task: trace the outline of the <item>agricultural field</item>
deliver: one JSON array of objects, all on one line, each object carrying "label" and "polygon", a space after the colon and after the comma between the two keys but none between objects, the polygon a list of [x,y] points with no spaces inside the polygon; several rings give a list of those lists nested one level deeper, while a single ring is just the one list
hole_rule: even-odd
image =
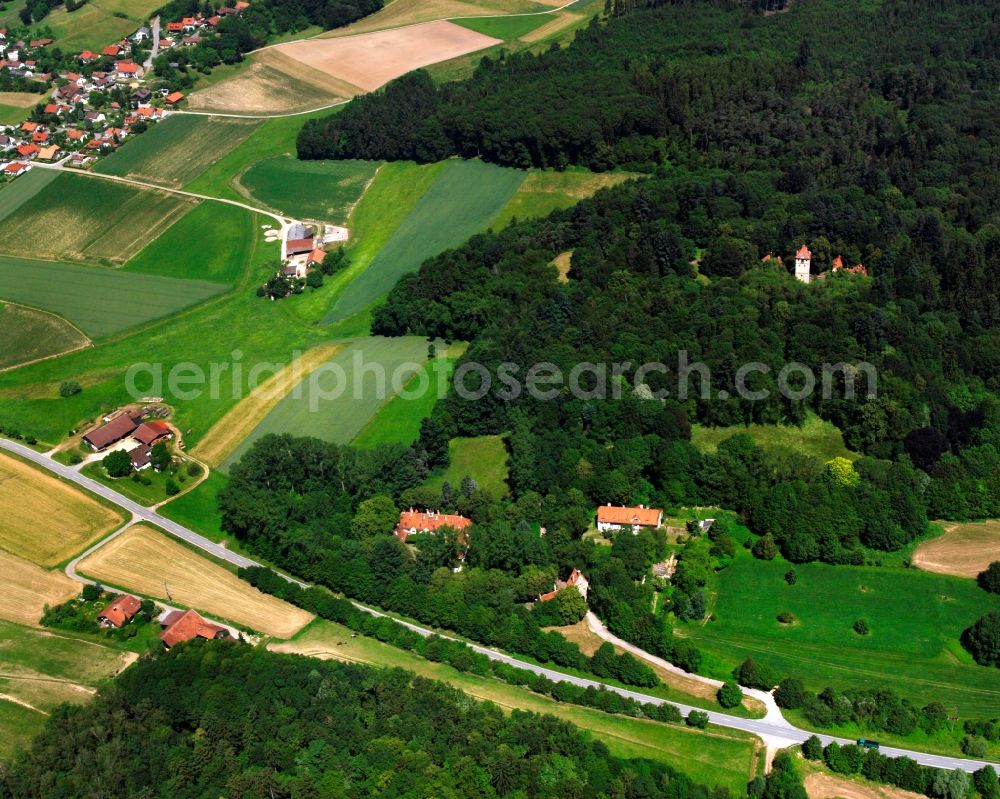
[{"label": "agricultural field", "polygon": [[504,207],[520,186],[525,173],[478,162],[480,161],[447,161],[439,175],[372,259],[365,270],[344,288],[331,309],[322,320],[320,324],[331,324],[361,311],[387,294],[403,275],[416,270],[424,260],[463,243],[473,235],[486,229],[499,210]]},{"label": "agricultural field", "polygon": [[581,26],[589,17],[585,14],[562,11],[555,14],[544,24],[520,36],[521,41],[525,43],[536,43],[559,37],[563,33]]},{"label": "agricultural field", "polygon": [[[222,529],[222,519],[217,500],[218,493],[227,485],[227,478],[218,471],[212,471],[206,479],[190,492],[180,495],[159,509],[162,515],[187,527],[217,542],[224,540]],[[235,542],[228,542],[229,547],[235,551],[240,550]]]},{"label": "agricultural field", "polygon": [[59,570],[47,570],[25,559],[0,550],[0,572],[3,576],[3,590],[0,594],[0,619],[33,625],[38,623],[46,607],[62,603],[76,596],[81,587]]},{"label": "agricultural field", "polygon": [[0,298],[38,308],[60,315],[76,326],[89,337],[97,339],[167,316],[202,302],[224,291],[226,287],[213,283],[123,272],[75,264],[59,263],[0,256]]},{"label": "agricultural field", "polygon": [[920,544],[913,553],[913,564],[922,570],[961,577],[973,578],[988,567],[991,562],[1000,560],[1000,520],[989,520],[983,522],[954,524],[944,523],[946,527],[944,534]]},{"label": "agricultural field", "polygon": [[392,0],[376,13],[357,21],[348,26],[324,32],[319,38],[338,38],[368,32],[388,29],[443,19],[459,19],[467,17],[507,15],[544,12],[565,4],[560,0],[547,0],[541,3],[530,0]]},{"label": "agricultural field", "polygon": [[364,91],[374,91],[391,80],[415,69],[495,46],[502,41],[447,21],[440,20],[401,28],[345,37],[308,39],[279,45],[272,49],[312,70],[316,70]]},{"label": "agricultural field", "polygon": [[379,166],[378,162],[350,160],[340,161],[301,161],[289,155],[284,155],[257,162],[238,178],[240,184],[254,200],[280,213],[300,219],[310,219],[344,226],[351,212],[372,180]]},{"label": "agricultural field", "polygon": [[422,420],[430,415],[436,403],[446,395],[456,360],[464,349],[464,345],[450,348],[446,355],[426,363],[420,373],[413,376],[400,393],[388,400],[368,422],[351,443],[357,447],[370,448],[389,443],[411,444],[418,438]]},{"label": "agricultural field", "polygon": [[432,476],[425,485],[439,490],[446,481],[454,487],[458,487],[464,477],[469,476],[476,480],[479,487],[498,497],[507,494],[508,456],[504,441],[501,436],[480,436],[482,437],[452,439],[449,443],[450,463],[442,474]]},{"label": "agricultural field", "polygon": [[723,785],[734,791],[745,790],[745,784],[755,771],[759,743],[749,735],[712,727],[708,733],[677,725],[670,725],[607,714],[597,710],[563,703],[499,681],[458,671],[444,664],[427,661],[417,655],[362,636],[353,637],[349,629],[328,621],[316,620],[290,641],[269,646],[275,651],[295,653],[323,659],[335,659],[390,668],[403,668],[428,678],[444,681],[478,699],[490,701],[508,710],[516,709],[555,716],[589,732],[594,738],[603,742],[615,756],[631,758],[642,757],[666,762],[695,779],[711,785]]},{"label": "agricultural field", "polygon": [[860,455],[849,450],[844,444],[841,432],[832,424],[811,413],[801,427],[786,425],[756,425],[708,428],[700,425],[692,425],[692,443],[703,452],[714,452],[721,441],[741,433],[749,434],[757,444],[772,454],[795,453],[809,455],[825,462],[839,456],[855,461]]},{"label": "agricultural field", "polygon": [[555,210],[567,208],[593,195],[600,189],[617,185],[630,179],[642,177],[632,173],[621,172],[595,173],[585,169],[576,168],[560,172],[553,170],[530,170],[521,186],[507,204],[491,222],[493,229],[503,229],[514,219],[523,219],[543,217]]},{"label": "agricultural field", "polygon": [[67,12],[64,6],[56,8],[44,18],[40,25],[51,29],[57,45],[65,51],[77,51],[89,48],[97,51],[115,40],[132,33],[163,3],[158,0],[90,0],[74,12]]},{"label": "agricultural field", "polygon": [[79,572],[105,584],[136,592],[146,596],[193,608],[225,621],[231,621],[239,626],[281,638],[288,638],[308,623],[313,616],[275,597],[260,592],[223,567],[165,535],[145,526],[137,524],[83,560],[78,566]]},{"label": "agricultural field", "polygon": [[44,102],[44,95],[30,92],[0,92],[0,125],[18,124],[26,119],[29,115],[30,109],[40,102]]},{"label": "agricultural field", "polygon": [[[780,558],[760,562],[741,549],[731,565],[716,576],[713,622],[680,626],[678,633],[691,638],[706,655],[705,664],[712,677],[725,678],[740,661],[750,655],[786,674],[802,678],[810,688],[890,686],[919,706],[936,699],[956,707],[963,718],[990,718],[1000,716],[1000,671],[976,666],[957,642],[962,630],[994,606],[990,596],[967,580],[902,568],[833,566],[817,563],[795,565],[798,580],[790,587],[783,578],[790,565]],[[851,627],[858,618],[866,620],[871,634],[859,637]],[[775,617],[786,610],[794,615],[795,624],[781,625]]]},{"label": "agricultural field", "polygon": [[[0,222],[0,252],[14,256],[47,260],[70,260],[114,266],[123,264],[192,208],[194,201],[159,192],[73,174],[63,173]],[[45,230],[45,236],[25,236],[25,230]]]},{"label": "agricultural field", "polygon": [[0,621],[0,761],[9,758],[18,746],[25,744],[41,727],[46,717],[59,705],[65,702],[79,704],[89,700],[99,685],[116,675],[136,659],[136,654],[71,635],[40,630]]},{"label": "agricultural field", "polygon": [[107,507],[72,485],[5,454],[0,454],[0,506],[4,509],[3,522],[0,526],[0,548],[42,566],[50,567],[65,561],[125,521],[121,514]]},{"label": "agricultural field", "polygon": [[3,343],[0,353],[0,370],[8,369],[18,365],[54,356],[88,346],[91,342],[82,332],[58,316],[23,306],[0,303],[0,339]]},{"label": "agricultural field", "polygon": [[38,168],[33,168],[17,179],[0,187],[0,223],[59,176],[57,171]]},{"label": "agricultural field", "polygon": [[192,452],[195,457],[213,466],[222,463],[263,421],[285,396],[318,368],[346,347],[341,342],[313,348],[260,383],[249,396],[243,399],[221,418],[199,442]]},{"label": "agricultural field", "polygon": [[360,93],[360,89],[345,84],[328,75],[282,55],[274,47],[249,55],[243,63],[232,69],[231,75],[197,90],[188,96],[188,109],[193,110],[252,115],[259,114],[297,113],[332,105]]},{"label": "agricultural field", "polygon": [[246,120],[233,118],[175,114],[153,125],[142,135],[128,137],[119,150],[98,162],[95,172],[127,178],[171,188],[181,188],[197,177],[208,167],[244,141],[260,124],[259,120]]},{"label": "agricultural field", "polygon": [[394,396],[423,365],[427,358],[427,340],[419,337],[395,338],[358,338],[314,370],[301,386],[280,400],[240,444],[220,467],[225,473],[259,437],[269,433],[283,433],[312,436],[335,443],[346,444],[353,440],[386,400]]},{"label": "agricultural field", "polygon": [[238,284],[250,260],[252,248],[262,232],[255,228],[257,216],[244,209],[222,203],[202,202],[141,251],[121,269],[125,272],[132,272],[186,280],[194,280],[231,285]]},{"label": "agricultural field", "polygon": [[472,18],[456,19],[455,23],[461,26],[480,33],[489,37],[507,42],[523,37],[542,26],[550,23],[553,18],[548,15],[540,15]]}]

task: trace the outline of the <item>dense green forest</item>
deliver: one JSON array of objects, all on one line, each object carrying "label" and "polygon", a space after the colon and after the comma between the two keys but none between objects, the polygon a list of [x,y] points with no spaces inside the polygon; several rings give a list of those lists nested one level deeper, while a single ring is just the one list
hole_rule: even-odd
[{"label": "dense green forest", "polygon": [[31,748],[0,773],[0,797],[15,799],[98,796],[108,799],[179,799],[226,796],[230,799],[427,796],[488,798],[501,796],[725,799],[728,792],[704,788],[664,765],[643,760],[621,760],[565,722],[473,701],[448,686],[400,672],[276,654],[232,642],[197,642],[142,661],[126,671],[85,707],[63,706],[56,710]]}]

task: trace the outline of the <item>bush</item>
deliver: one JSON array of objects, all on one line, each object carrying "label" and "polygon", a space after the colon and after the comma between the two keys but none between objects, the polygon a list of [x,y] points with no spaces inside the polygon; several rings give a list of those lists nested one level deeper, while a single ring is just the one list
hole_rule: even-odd
[{"label": "bush", "polygon": [[692,710],[685,719],[687,726],[693,727],[699,729],[704,729],[707,727],[709,719],[708,714],[702,711]]},{"label": "bush", "polygon": [[70,380],[62,382],[59,387],[59,395],[63,398],[67,398],[75,395],[81,393],[82,388],[78,382]]},{"label": "bush", "polygon": [[975,788],[984,799],[997,799],[1000,795],[1000,780],[995,769],[991,766],[986,766],[981,769],[973,773],[973,781]]},{"label": "bush", "polygon": [[172,478],[168,478],[165,484],[165,489],[167,496],[176,496],[180,491],[180,487]]},{"label": "bush", "polygon": [[822,760],[823,756],[823,746],[820,738],[816,735],[811,735],[802,745],[802,752],[804,757],[810,760],[817,761]]},{"label": "bush", "polygon": [[102,463],[108,475],[113,478],[118,478],[127,476],[131,473],[133,468],[131,460],[128,454],[120,449],[109,454],[103,459]]},{"label": "bush", "polygon": [[864,636],[869,633],[869,627],[867,623],[864,619],[858,619],[853,623],[852,628],[857,635]]},{"label": "bush", "polygon": [[982,589],[988,592],[996,594],[1000,594],[1000,561],[995,561],[990,563],[988,567],[977,576],[977,582]]},{"label": "bush", "polygon": [[727,681],[718,689],[716,696],[718,703],[724,708],[729,709],[737,707],[742,703],[743,693],[739,686],[735,682]]},{"label": "bush", "polygon": [[796,585],[797,578],[797,574],[794,568],[787,570],[784,576],[785,582],[790,586]]},{"label": "bush", "polygon": [[961,638],[962,645],[980,665],[995,665],[1000,664],[1000,614],[992,612],[983,616],[963,632]]},{"label": "bush", "polygon": [[986,756],[988,749],[988,745],[986,740],[979,736],[971,736],[967,735],[962,738],[960,746],[963,753],[970,757],[981,758]]},{"label": "bush", "polygon": [[754,557],[763,560],[772,560],[778,555],[778,548],[774,538],[769,532],[755,542],[751,550]]},{"label": "bush", "polygon": [[783,611],[777,615],[777,621],[782,624],[791,624],[795,621],[795,617],[791,612],[787,611]]},{"label": "bush", "polygon": [[747,658],[733,673],[739,684],[746,687],[769,691],[778,683],[779,679],[776,672],[769,667],[757,663],[751,658]]},{"label": "bush", "polygon": [[102,593],[102,588],[98,585],[88,584],[83,587],[81,594],[81,598],[86,602],[90,602],[99,599]]}]

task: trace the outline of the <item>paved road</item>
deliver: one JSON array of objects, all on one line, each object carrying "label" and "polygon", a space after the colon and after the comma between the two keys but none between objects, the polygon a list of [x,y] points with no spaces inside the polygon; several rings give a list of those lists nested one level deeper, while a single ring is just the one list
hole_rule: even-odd
[{"label": "paved road", "polygon": [[[135,502],[104,485],[19,443],[0,437],[0,448],[16,454],[65,479],[75,483],[131,513],[137,518],[148,522],[220,559],[241,567],[260,565],[254,561],[231,551]],[[492,660],[530,671],[557,682],[566,682],[583,687],[603,688],[643,703],[666,704],[667,700],[585,678],[567,674],[523,661],[504,653],[471,643],[470,648]],[[758,735],[773,743],[778,742],[790,745],[806,740],[812,732],[762,719],[748,719],[713,711],[705,711],[713,724]],[[947,756],[937,755],[883,746],[880,751],[889,757],[906,756],[922,764],[947,769],[960,769],[970,772],[988,765],[998,768],[998,764]],[[423,636],[441,633],[398,619],[394,619],[409,629]],[[354,602],[359,609],[376,616],[390,617],[384,613]],[[685,713],[702,709],[675,702],[669,702]],[[825,744],[831,741],[850,743],[848,739],[819,735]],[[293,578],[298,585],[307,585]]]},{"label": "paved road", "polygon": [[143,68],[146,72],[152,67],[152,63],[159,53],[160,32],[161,20],[159,14],[151,20],[151,35],[152,47],[146,59],[143,64]]}]

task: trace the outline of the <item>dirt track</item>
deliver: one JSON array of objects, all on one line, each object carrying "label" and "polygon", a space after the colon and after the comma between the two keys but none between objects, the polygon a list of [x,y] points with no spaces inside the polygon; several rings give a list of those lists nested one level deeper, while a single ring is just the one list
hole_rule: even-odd
[{"label": "dirt track", "polygon": [[944,534],[919,546],[913,554],[913,564],[920,569],[937,573],[974,578],[992,562],[1000,559],[1000,521],[994,520],[980,523],[957,524],[949,526]]}]

